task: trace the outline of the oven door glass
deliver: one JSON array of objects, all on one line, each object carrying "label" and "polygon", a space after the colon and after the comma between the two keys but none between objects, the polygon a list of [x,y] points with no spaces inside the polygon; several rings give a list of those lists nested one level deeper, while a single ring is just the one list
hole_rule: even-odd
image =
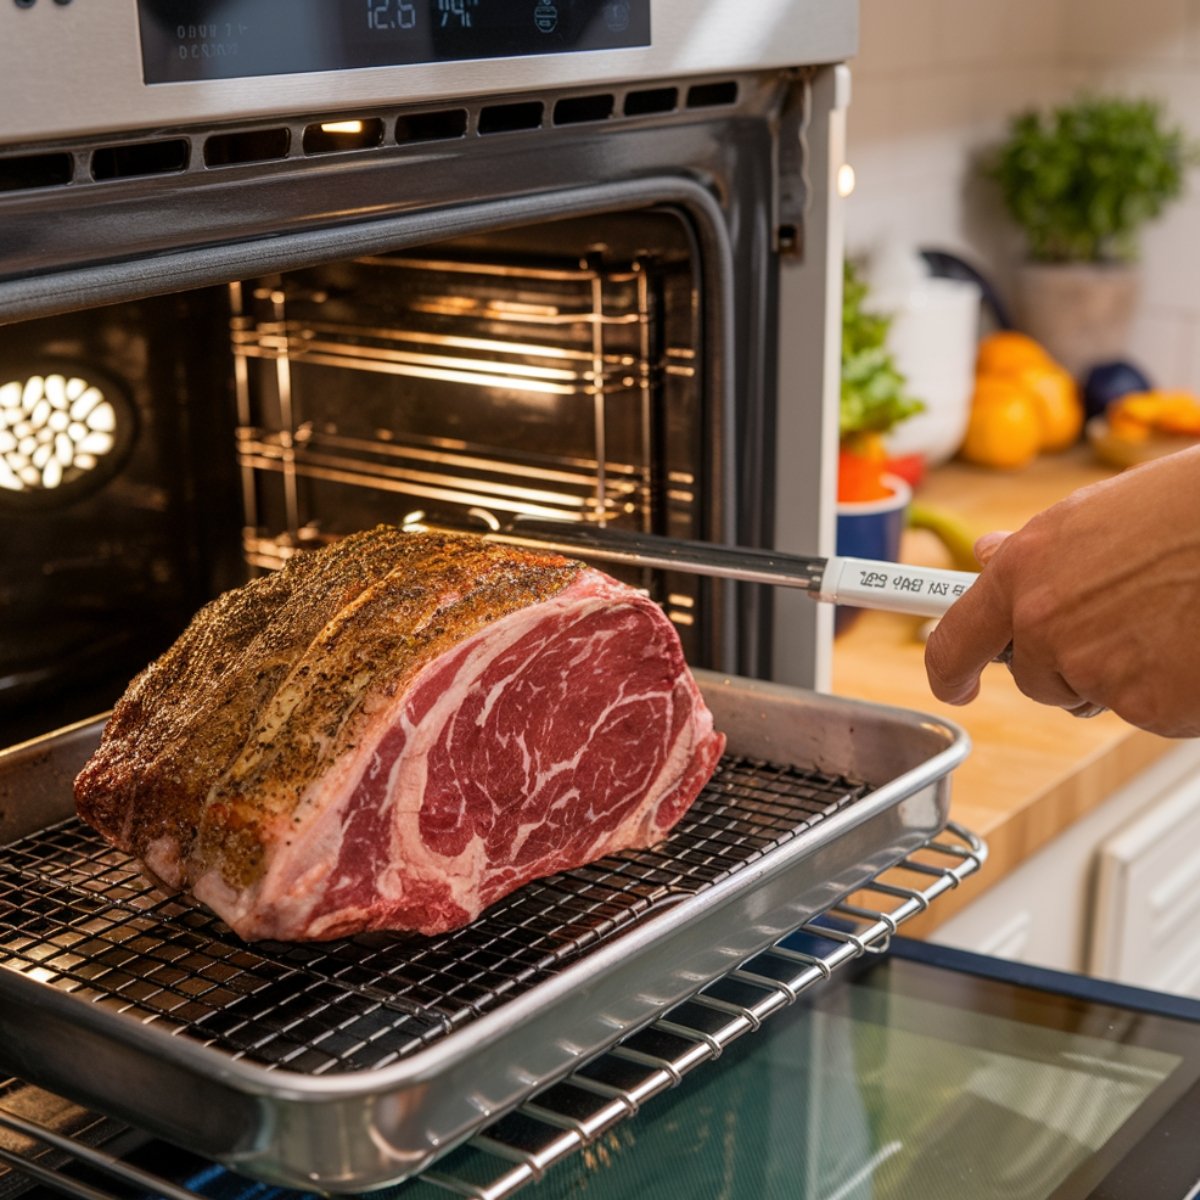
[{"label": "oven door glass", "polygon": [[[536,1195],[550,1197],[585,1195],[600,1200],[681,1200],[718,1195],[726,1200],[1037,1200],[1072,1197],[1190,1197],[1200,1172],[1200,1148],[1195,1133],[1200,1116],[1200,1025],[892,956],[776,1019],[758,1035],[745,1037],[633,1121],[618,1127],[570,1165],[551,1171]],[[405,1198],[436,1194],[419,1184]]]}]

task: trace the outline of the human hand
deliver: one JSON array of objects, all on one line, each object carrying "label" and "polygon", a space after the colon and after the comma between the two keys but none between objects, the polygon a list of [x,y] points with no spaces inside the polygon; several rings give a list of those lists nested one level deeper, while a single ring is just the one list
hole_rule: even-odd
[{"label": "human hand", "polygon": [[1161,459],[1079,491],[1037,516],[1018,532],[987,534],[975,547],[983,567],[979,579],[943,617],[926,645],[926,666],[932,692],[945,703],[966,704],[978,694],[982,668],[1012,644],[1011,669],[1019,690],[1038,702],[1081,712],[1105,706],[1139,727],[1171,737],[1200,736],[1200,452],[1200,447]]}]

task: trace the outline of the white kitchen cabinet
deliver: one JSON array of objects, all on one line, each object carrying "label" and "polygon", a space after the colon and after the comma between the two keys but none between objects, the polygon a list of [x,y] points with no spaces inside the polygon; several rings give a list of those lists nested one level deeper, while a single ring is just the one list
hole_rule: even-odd
[{"label": "white kitchen cabinet", "polygon": [[1200,775],[1192,775],[1109,838],[1099,847],[1096,884],[1096,904],[1089,970],[1095,975],[1200,998]]},{"label": "white kitchen cabinet", "polygon": [[930,935],[935,942],[1042,966],[1091,974],[1164,990],[1200,990],[1200,786],[1200,741],[1183,742],[1042,848],[981,897]]}]

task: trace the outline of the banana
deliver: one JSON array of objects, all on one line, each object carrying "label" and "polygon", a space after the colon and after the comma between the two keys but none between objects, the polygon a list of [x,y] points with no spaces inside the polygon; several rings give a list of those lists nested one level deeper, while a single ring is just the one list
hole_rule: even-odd
[{"label": "banana", "polygon": [[979,571],[979,563],[974,554],[974,545],[977,535],[961,518],[945,510],[914,500],[909,504],[907,522],[911,528],[929,531],[939,539],[951,556],[955,569],[970,571]]}]

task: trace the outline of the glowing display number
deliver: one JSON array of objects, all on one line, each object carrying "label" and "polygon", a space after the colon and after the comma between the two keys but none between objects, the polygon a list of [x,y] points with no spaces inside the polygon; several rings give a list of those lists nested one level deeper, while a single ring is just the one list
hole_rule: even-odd
[{"label": "glowing display number", "polygon": [[438,11],[441,18],[440,23],[443,28],[455,24],[463,28],[468,28],[472,26],[472,14],[479,4],[479,0],[438,0]]},{"label": "glowing display number", "polygon": [[417,19],[416,4],[410,0],[367,0],[367,14],[368,28],[375,30],[407,30],[415,27]]}]

